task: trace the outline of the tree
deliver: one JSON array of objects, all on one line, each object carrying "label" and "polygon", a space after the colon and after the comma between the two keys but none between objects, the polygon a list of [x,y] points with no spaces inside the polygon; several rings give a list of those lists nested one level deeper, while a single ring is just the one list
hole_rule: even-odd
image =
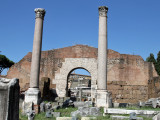
[{"label": "tree", "polygon": [[156,65],[155,68],[156,66],[156,70],[158,74],[159,76],[160,74],[160,50],[157,55],[157,60]]},{"label": "tree", "polygon": [[156,65],[156,61],[154,57],[154,54],[151,53],[149,57],[147,57],[146,61],[149,62],[153,62],[154,65]]},{"label": "tree", "polygon": [[0,53],[0,76],[2,72],[2,71],[7,68],[10,68],[14,63],[14,62],[10,60],[4,55],[1,55]]}]

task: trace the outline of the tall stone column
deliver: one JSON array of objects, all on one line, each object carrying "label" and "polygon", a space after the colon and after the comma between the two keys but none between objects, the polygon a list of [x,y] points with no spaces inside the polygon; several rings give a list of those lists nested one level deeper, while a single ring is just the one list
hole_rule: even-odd
[{"label": "tall stone column", "polygon": [[108,7],[104,6],[102,6],[98,8],[99,12],[99,32],[98,49],[98,79],[97,83],[98,82],[97,99],[96,101],[97,107],[105,107],[107,108],[111,106],[111,97],[110,99],[111,94],[107,91],[107,17]]},{"label": "tall stone column", "polygon": [[41,54],[42,40],[43,24],[43,22],[45,14],[45,9],[41,8],[37,8],[34,10],[36,14],[35,20],[35,24],[34,39],[33,43],[32,58],[31,68],[30,81],[30,88],[26,91],[25,96],[25,102],[33,102],[34,104],[38,104],[38,101],[40,97],[39,82],[40,65]]},{"label": "tall stone column", "polygon": [[33,43],[32,58],[31,69],[30,84],[30,88],[39,88],[39,79],[40,63],[41,55],[42,39],[43,25],[43,21],[45,13],[45,10],[41,8],[37,8],[36,10],[35,8],[36,17],[35,24],[34,39]]},{"label": "tall stone column", "polygon": [[103,7],[99,7],[99,33],[98,48],[98,89],[105,90],[107,89],[107,16],[108,8],[105,6],[101,6]]}]

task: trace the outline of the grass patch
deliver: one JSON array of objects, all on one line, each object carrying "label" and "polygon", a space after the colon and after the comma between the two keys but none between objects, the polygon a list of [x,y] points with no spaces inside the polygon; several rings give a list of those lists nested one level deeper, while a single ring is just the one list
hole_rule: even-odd
[{"label": "grass patch", "polygon": [[109,114],[105,116],[97,116],[97,118],[96,116],[97,120],[112,120],[111,116]]},{"label": "grass patch", "polygon": [[[70,117],[71,112],[75,111],[79,108],[75,108],[69,107],[71,108],[61,108],[57,110],[53,111],[56,112],[60,112],[61,114],[60,118],[61,117]],[[40,113],[36,115],[35,116],[34,120],[55,120],[57,119],[53,117],[51,118],[46,118],[45,115],[46,113],[44,112],[42,113]],[[160,111],[160,108],[155,108],[155,109],[151,107],[144,107],[140,108],[136,107],[126,107],[128,108],[124,108],[122,109],[135,110],[151,110]],[[106,116],[98,116],[97,115],[96,120],[112,120],[111,116],[110,114],[106,114]],[[28,120],[28,117],[24,115],[21,114],[21,110],[20,112],[19,117],[20,120]],[[136,116],[139,117],[143,117],[144,120],[152,120],[152,118],[141,116]],[[103,110],[105,109],[101,108],[100,107],[100,111],[103,115],[104,111]],[[82,119],[80,118],[82,117],[78,116],[78,120]],[[126,115],[119,115],[122,116],[129,116],[128,114]],[[90,117],[94,117],[92,116],[87,116]],[[96,119],[92,119],[90,120],[94,120]]]},{"label": "grass patch", "polygon": [[54,111],[56,112],[60,112],[61,113],[61,117],[70,117],[71,112],[78,110],[78,108],[68,107],[70,108],[62,108]]},{"label": "grass patch", "polygon": [[152,118],[142,116],[138,116],[138,117],[142,117],[143,119],[144,120],[152,120]]},{"label": "grass patch", "polygon": [[20,110],[19,110],[19,120],[28,120],[28,117],[24,115],[22,115],[22,111]]},{"label": "grass patch", "polygon": [[[57,110],[53,111],[56,112],[60,112],[61,114],[60,118],[61,117],[70,117],[71,112],[75,111],[79,108],[75,108],[69,107],[71,108],[61,108]],[[55,120],[57,119],[53,117],[49,118],[46,118],[45,115],[47,113],[43,112],[42,113],[36,114],[34,118],[34,120]],[[19,114],[19,119],[22,120],[28,120],[28,117],[26,115],[22,115],[21,110]]]}]

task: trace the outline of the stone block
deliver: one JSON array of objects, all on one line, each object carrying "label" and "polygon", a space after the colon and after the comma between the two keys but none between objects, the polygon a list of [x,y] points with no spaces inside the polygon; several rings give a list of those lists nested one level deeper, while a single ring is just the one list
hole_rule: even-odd
[{"label": "stone block", "polygon": [[15,79],[10,79],[0,78],[0,110],[1,108],[0,113],[0,119],[3,120],[19,120],[19,96],[20,90],[19,83],[19,79],[13,78]]},{"label": "stone block", "polygon": [[81,102],[76,102],[72,103],[74,104],[74,107],[81,107],[85,106],[85,102],[83,102],[79,101]]},{"label": "stone block", "polygon": [[52,106],[58,105],[58,102],[52,102]]},{"label": "stone block", "polygon": [[118,108],[120,103],[114,102],[113,105],[114,108]]},{"label": "stone block", "polygon": [[153,117],[152,120],[160,120],[160,113],[159,113]]},{"label": "stone block", "polygon": [[50,110],[46,112],[45,117],[47,118],[51,118],[52,116],[52,112]]},{"label": "stone block", "polygon": [[40,105],[40,112],[45,112],[45,103],[43,101]]},{"label": "stone block", "polygon": [[103,107],[107,108],[112,107],[112,100],[111,93],[105,90],[97,90],[97,94],[96,105],[98,107]]},{"label": "stone block", "polygon": [[105,109],[107,108],[104,108],[104,113],[109,114],[129,114],[133,112],[134,112],[138,115],[149,115],[147,116],[151,115],[155,115],[159,113],[160,113],[160,111],[155,111],[151,110],[153,111],[149,110],[131,110],[123,109],[109,108]]},{"label": "stone block", "polygon": [[95,120],[93,119],[97,120],[97,118],[95,117],[81,117],[81,120]]},{"label": "stone block", "polygon": [[60,112],[52,112],[53,117],[60,117]]},{"label": "stone block", "polygon": [[75,117],[78,116],[97,116],[101,115],[100,112],[99,108],[95,107],[79,107],[77,111],[71,112],[71,116]]},{"label": "stone block", "polygon": [[89,112],[90,115],[93,116],[100,116],[100,109],[96,107],[90,107]]},{"label": "stone block", "polygon": [[90,113],[90,111],[88,107],[80,107],[79,106],[78,111],[80,111],[80,116],[88,116]]},{"label": "stone block", "polygon": [[39,101],[40,103],[39,99],[40,101],[41,94],[39,89],[37,88],[29,88],[25,93],[25,101],[24,99],[25,103],[32,102],[34,103],[34,105],[40,104]]},{"label": "stone block", "polygon": [[74,117],[82,115],[81,114],[79,110],[71,112],[71,116]]},{"label": "stone block", "polygon": [[56,120],[72,120],[72,117],[57,117]]},{"label": "stone block", "polygon": [[[129,117],[127,116],[111,116],[112,120],[129,120]],[[143,118],[141,117],[136,117],[136,119],[134,120],[143,120]],[[132,119],[131,118],[131,120],[132,120]]]}]

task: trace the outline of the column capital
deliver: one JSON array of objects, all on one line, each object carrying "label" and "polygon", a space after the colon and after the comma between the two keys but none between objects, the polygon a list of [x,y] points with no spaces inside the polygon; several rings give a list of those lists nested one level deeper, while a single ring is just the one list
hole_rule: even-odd
[{"label": "column capital", "polygon": [[103,17],[107,16],[108,8],[107,6],[101,6],[98,8],[99,12],[99,16],[105,16]]},{"label": "column capital", "polygon": [[40,18],[44,19],[45,13],[46,13],[45,9],[41,8],[37,8],[34,10],[36,14],[36,17],[34,18]]}]

